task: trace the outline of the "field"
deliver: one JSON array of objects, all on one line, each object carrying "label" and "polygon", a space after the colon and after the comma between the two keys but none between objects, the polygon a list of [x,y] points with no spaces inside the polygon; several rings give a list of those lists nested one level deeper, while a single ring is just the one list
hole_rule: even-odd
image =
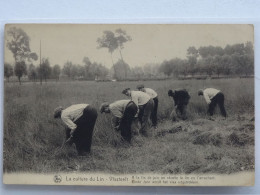
[{"label": "field", "polygon": [[[79,103],[89,103],[98,108],[103,101],[113,101],[127,98],[120,92],[126,87],[134,88],[139,82],[89,82],[85,81],[65,82],[47,82],[42,85],[31,83],[25,83],[21,86],[17,83],[5,83],[4,106],[4,172],[35,172],[40,173],[61,172],[94,172],[119,173],[214,173],[229,173],[247,170],[254,170],[254,79],[190,80],[186,81],[170,80],[141,82],[146,86],[155,89],[158,93],[159,100],[158,117],[159,121],[158,129],[150,129],[149,137],[135,136],[130,145],[121,142],[118,133],[112,130],[110,115],[99,114],[94,131],[91,155],[84,157],[78,157],[74,147],[60,149],[65,137],[64,128],[62,122],[53,118],[53,109],[60,105],[64,107]],[[206,114],[207,106],[205,100],[197,95],[197,90],[205,87],[213,87],[221,90],[225,95],[225,104],[228,115],[226,121],[221,117],[218,108],[213,120],[209,120]],[[173,100],[167,96],[168,89],[176,88],[185,88],[189,91],[191,98],[188,108],[188,121],[171,122],[169,116],[173,108]]]}]

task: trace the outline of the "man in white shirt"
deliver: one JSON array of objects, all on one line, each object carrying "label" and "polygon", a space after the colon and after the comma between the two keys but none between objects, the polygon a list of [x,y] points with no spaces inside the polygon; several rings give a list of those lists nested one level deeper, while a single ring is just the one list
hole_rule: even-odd
[{"label": "man in white shirt", "polygon": [[158,96],[157,94],[153,89],[149,88],[145,88],[143,84],[139,84],[141,85],[137,85],[137,88],[138,90],[148,94],[153,100],[154,102],[154,107],[153,111],[151,115],[152,125],[155,127],[157,127],[157,118],[158,102]]},{"label": "man in white shirt", "polygon": [[64,109],[61,107],[56,108],[54,112],[54,118],[59,118],[63,121],[66,126],[66,139],[67,139],[66,143],[71,144],[75,143],[76,147],[77,150],[79,155],[85,155],[90,152],[92,141],[92,137],[93,131],[97,117],[97,112],[95,108],[90,105],[86,104],[76,104]]},{"label": "man in white shirt", "polygon": [[120,101],[116,101],[110,104],[106,103],[106,102],[101,105],[100,110],[101,113],[105,112],[106,113],[110,113],[115,117],[113,121],[114,123],[113,125],[115,130],[119,130],[121,133],[122,138],[130,143],[132,137],[131,126],[136,114],[137,114],[138,108],[136,104],[133,101],[129,100],[118,100]]},{"label": "man in white shirt", "polygon": [[139,91],[131,91],[130,88],[127,88],[123,90],[122,93],[129,97],[131,97],[131,99],[137,106],[138,104],[139,112],[138,117],[141,124],[141,127],[140,132],[145,136],[149,136],[147,135],[147,131],[149,128],[149,119],[153,110],[154,104],[154,102],[152,98],[147,94],[143,92]]},{"label": "man in white shirt", "polygon": [[199,97],[201,95],[203,95],[206,101],[209,106],[208,108],[208,112],[212,117],[215,108],[217,104],[219,106],[222,116],[226,117],[227,116],[226,111],[224,105],[224,94],[219,90],[212,88],[207,88],[203,90],[199,90],[198,93]]}]

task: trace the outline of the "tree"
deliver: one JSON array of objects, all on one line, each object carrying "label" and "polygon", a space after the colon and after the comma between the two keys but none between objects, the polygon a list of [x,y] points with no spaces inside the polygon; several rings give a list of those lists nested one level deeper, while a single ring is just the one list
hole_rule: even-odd
[{"label": "tree", "polygon": [[193,56],[197,58],[199,56],[199,52],[198,51],[193,45],[191,48],[190,46],[187,50],[187,55],[189,56]]},{"label": "tree", "polygon": [[48,81],[46,80],[50,77],[51,73],[51,68],[48,58],[43,58],[42,61],[41,65],[39,69],[39,74],[42,79],[43,77],[46,83]]},{"label": "tree", "polygon": [[86,80],[90,80],[94,79],[94,75],[93,75],[94,73],[92,72],[94,72],[92,67],[92,63],[88,57],[84,57],[83,59],[84,67],[84,77]]},{"label": "tree", "polygon": [[104,78],[108,75],[108,71],[109,72],[107,68],[101,64],[94,63],[95,69],[95,79],[106,79]]},{"label": "tree", "polygon": [[[111,58],[115,74],[116,79],[117,77],[116,72],[117,72],[114,67],[114,63],[113,59],[112,54],[116,49],[118,49],[121,57],[121,61],[123,61],[122,50],[124,47],[124,43],[125,43],[132,40],[132,38],[128,35],[125,33],[127,32],[121,29],[116,29],[115,33],[111,31],[104,31],[102,37],[97,39],[98,46],[99,50],[101,48],[107,48],[110,54],[111,54]],[[127,66],[123,66],[126,68],[125,71],[125,78],[127,78],[127,73],[128,71],[126,67]]]},{"label": "tree", "polygon": [[159,72],[161,72],[168,76],[169,77],[172,73],[172,66],[170,62],[166,60],[161,64],[161,65],[159,69]]},{"label": "tree", "polygon": [[32,60],[37,60],[38,58],[37,54],[32,52],[31,53],[30,47],[30,43],[29,45],[30,40],[29,36],[21,28],[11,27],[7,32],[7,47],[13,54],[13,55],[15,62],[15,73],[18,78],[20,85],[21,83],[20,79],[25,73],[26,75],[26,61],[30,62]]},{"label": "tree", "polygon": [[189,47],[187,50],[187,56],[188,60],[189,72],[192,74],[190,75],[194,75],[194,74],[196,70],[195,66],[197,63],[197,59],[199,55],[199,51],[194,47]]},{"label": "tree", "polygon": [[115,33],[116,35],[115,37],[117,41],[117,46],[118,44],[117,50],[118,48],[120,53],[121,59],[122,61],[123,59],[122,54],[122,50],[124,47],[124,43],[125,43],[132,40],[132,39],[128,34],[127,36],[126,31],[123,30],[119,28],[120,29],[116,29]]},{"label": "tree", "polygon": [[[98,47],[98,49],[103,48],[107,48],[111,56],[112,63],[113,69],[114,67],[114,63],[112,53],[117,49],[118,45],[117,41],[115,37],[115,34],[111,31],[104,31],[102,37],[97,39]],[[115,69],[114,71],[116,72]],[[116,75],[115,76],[116,78]]]},{"label": "tree", "polygon": [[28,73],[28,77],[29,79],[34,81],[35,82],[37,78],[37,71],[36,67],[32,64],[29,65]]},{"label": "tree", "polygon": [[211,56],[207,56],[209,57],[204,58],[200,61],[201,65],[201,70],[202,72],[206,72],[207,75],[210,76],[212,75],[214,70],[213,67],[213,59],[215,59]]},{"label": "tree", "polygon": [[52,70],[53,77],[54,77],[57,82],[59,80],[60,72],[61,74],[61,69],[59,65],[58,64],[54,65],[54,66]]},{"label": "tree", "polygon": [[12,65],[8,63],[4,63],[4,76],[6,77],[8,82],[9,82],[9,77],[13,75],[13,66]]},{"label": "tree", "polygon": [[71,78],[71,74],[72,68],[73,65],[71,61],[67,61],[64,65],[64,66],[62,70],[62,72],[70,78]]},{"label": "tree", "polygon": [[254,55],[254,51],[252,42],[248,42],[245,44],[244,51],[245,49],[245,54],[252,55]]},{"label": "tree", "polygon": [[131,73],[131,70],[129,65],[122,60],[120,60],[122,59],[118,60],[116,64],[114,65],[115,75],[117,75],[117,79],[124,80],[127,78],[128,73]]},{"label": "tree", "polygon": [[78,71],[79,73],[78,69],[79,70],[77,65],[73,64],[71,68],[71,78],[74,79],[76,79],[74,78],[78,76]]},{"label": "tree", "polygon": [[224,56],[223,54],[221,61],[222,61],[221,63],[223,66],[223,72],[225,75],[229,75],[232,73],[232,69],[234,73],[234,69],[235,69],[232,64],[232,60],[231,56],[225,54]]},{"label": "tree", "polygon": [[22,76],[27,74],[27,70],[26,65],[24,61],[19,61],[15,63],[15,74],[18,78],[19,83],[21,86],[21,78]]},{"label": "tree", "polygon": [[132,72],[133,76],[139,79],[142,79],[140,78],[144,76],[144,71],[142,67],[138,66],[132,68]]},{"label": "tree", "polygon": [[214,72],[218,75],[218,78],[220,74],[224,72],[224,67],[222,63],[222,57],[218,55],[217,55],[213,58],[212,63],[213,68]]}]

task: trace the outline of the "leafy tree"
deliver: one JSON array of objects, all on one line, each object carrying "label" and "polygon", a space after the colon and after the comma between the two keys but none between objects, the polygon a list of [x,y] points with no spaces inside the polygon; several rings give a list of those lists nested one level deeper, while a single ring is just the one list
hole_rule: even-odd
[{"label": "leafy tree", "polygon": [[15,75],[17,76],[20,86],[21,84],[21,78],[22,76],[27,74],[27,69],[26,65],[24,61],[19,61],[15,63],[15,69],[14,67],[15,71]]},{"label": "leafy tree", "polygon": [[7,37],[8,35],[7,42],[7,47],[13,54],[13,56],[16,62],[24,61],[28,60],[30,61],[31,59],[36,60],[38,59],[38,57],[36,53],[31,52],[29,42],[30,42],[30,38],[29,37],[21,28],[11,27],[7,32]]},{"label": "leafy tree", "polygon": [[139,79],[142,79],[140,78],[144,76],[144,71],[142,67],[138,66],[132,68],[132,73],[134,76],[135,77]]},{"label": "leafy tree", "polygon": [[120,29],[116,29],[115,32],[115,36],[116,34],[115,38],[117,42],[117,49],[119,49],[120,55],[121,56],[121,60],[123,60],[122,54],[122,50],[124,47],[124,43],[125,43],[132,40],[132,39],[128,34],[127,36],[126,31],[123,30],[119,28]]},{"label": "leafy tree", "polygon": [[7,79],[8,83],[9,81],[9,77],[11,77],[12,76],[14,72],[13,71],[13,66],[12,65],[8,63],[4,63],[4,75]]},{"label": "leafy tree", "polygon": [[[107,76],[109,71],[106,67],[99,63],[94,62],[92,63],[89,59],[88,57],[84,57],[83,61],[84,65],[82,66],[78,65],[78,76],[85,76],[83,77],[87,80],[102,79],[103,79]],[[113,68],[114,70],[114,67]]]},{"label": "leafy tree", "polygon": [[231,56],[225,54],[225,55],[222,56],[221,63],[223,66],[223,74],[228,75],[230,75],[232,72],[232,68],[234,73],[234,67],[232,67],[232,60]]},{"label": "leafy tree", "polygon": [[[20,29],[22,28],[11,27],[7,32],[7,48],[12,52],[15,62],[15,73],[18,78],[20,85],[21,83],[20,79],[26,72],[26,61],[30,62],[32,60],[37,60],[38,58],[37,54],[30,51],[30,39],[29,37],[24,30]],[[20,66],[22,67],[17,67]]]},{"label": "leafy tree", "polygon": [[95,69],[95,78],[97,79],[101,79],[99,78],[104,79],[106,79],[104,78],[108,75],[108,71],[109,72],[107,68],[101,64],[94,63]]},{"label": "leafy tree", "polygon": [[76,78],[74,77],[78,77],[79,70],[77,65],[73,64],[71,68],[71,78],[74,79]]},{"label": "leafy tree", "polygon": [[169,77],[172,73],[172,66],[170,62],[166,60],[161,64],[161,65],[159,69],[159,72],[161,72],[165,74],[165,75]]},{"label": "leafy tree", "polygon": [[222,63],[222,57],[218,55],[217,55],[212,59],[212,63],[211,61],[213,68],[214,72],[218,75],[218,78],[220,74],[224,72],[224,67]]},{"label": "leafy tree", "polygon": [[191,48],[190,46],[187,50],[187,54],[188,56],[192,56],[196,58],[199,56],[199,52],[193,45]]},{"label": "leafy tree", "polygon": [[118,47],[118,43],[116,37],[115,39],[115,34],[111,31],[104,31],[102,37],[97,39],[98,47],[98,49],[103,48],[107,48],[111,56],[112,64],[114,69],[114,63],[112,54]]},{"label": "leafy tree", "polygon": [[46,80],[50,77],[51,73],[51,69],[50,64],[48,58],[43,58],[42,61],[41,66],[39,68],[39,74],[42,79],[43,77],[46,83],[48,81]]},{"label": "leafy tree", "polygon": [[126,79],[128,74],[131,74],[131,70],[129,65],[122,60],[120,60],[122,59],[118,60],[116,64],[114,65],[115,75],[117,75],[117,79],[123,80]]},{"label": "leafy tree", "polygon": [[[115,69],[112,54],[116,49],[118,49],[121,57],[121,61],[123,61],[122,50],[124,48],[124,44],[127,42],[132,40],[132,38],[128,35],[125,33],[127,32],[121,29],[116,29],[115,33],[111,31],[104,31],[102,37],[97,39],[98,46],[99,50],[101,48],[107,48],[110,54],[111,54],[111,58],[115,74],[114,76],[117,78],[116,72],[118,72]],[[127,66],[122,66],[125,68],[125,78],[127,78],[127,73],[128,71],[126,67]]]},{"label": "leafy tree", "polygon": [[248,42],[245,44],[244,51],[245,49],[245,54],[252,55],[254,55],[254,50],[252,42]]},{"label": "leafy tree", "polygon": [[52,70],[53,77],[54,77],[57,82],[59,79],[59,77],[61,73],[61,69],[59,65],[58,64],[54,65],[54,66]]},{"label": "leafy tree", "polygon": [[35,82],[37,78],[37,70],[35,66],[36,65],[30,64],[28,70],[28,77],[29,79],[34,81]]},{"label": "leafy tree", "polygon": [[207,75],[210,76],[212,75],[214,70],[213,65],[213,59],[215,59],[211,56],[209,56],[207,57],[202,59],[201,62],[201,66],[204,73],[205,71]]},{"label": "leafy tree", "polygon": [[62,72],[70,78],[71,78],[72,67],[73,65],[71,61],[67,61],[64,65],[63,70],[62,68]]}]

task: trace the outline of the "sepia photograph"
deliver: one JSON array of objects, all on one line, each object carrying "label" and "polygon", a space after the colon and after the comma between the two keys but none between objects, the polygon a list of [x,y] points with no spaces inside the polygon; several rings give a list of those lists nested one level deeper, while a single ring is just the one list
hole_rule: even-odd
[{"label": "sepia photograph", "polygon": [[6,24],[4,39],[4,91],[3,182],[7,184],[74,185],[142,186],[253,186],[255,174],[255,122],[254,61],[254,26],[250,24]]}]

